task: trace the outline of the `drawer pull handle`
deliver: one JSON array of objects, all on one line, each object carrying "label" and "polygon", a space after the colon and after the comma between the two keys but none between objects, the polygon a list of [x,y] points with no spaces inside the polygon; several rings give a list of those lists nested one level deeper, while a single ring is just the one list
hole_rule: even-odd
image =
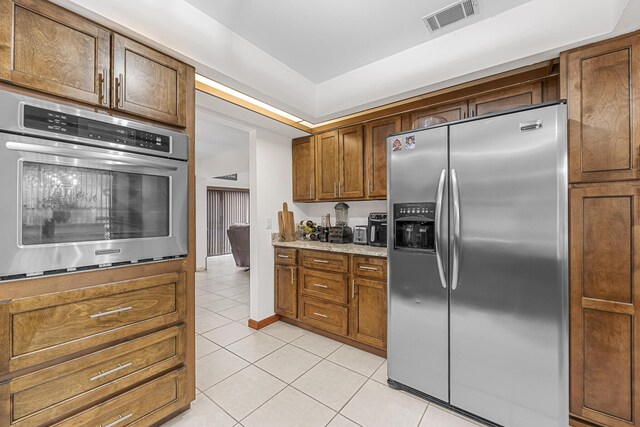
[{"label": "drawer pull handle", "polygon": [[133,415],[133,413],[131,413],[125,416],[120,415],[117,417],[119,418],[114,421],[110,423],[103,426],[101,423],[99,427],[111,427],[115,426],[124,421],[132,417]]},{"label": "drawer pull handle", "polygon": [[329,286],[317,283],[313,283],[313,287],[314,286],[327,289],[328,287]]},{"label": "drawer pull handle", "polygon": [[373,271],[377,271],[378,269],[374,267],[362,266],[360,266],[359,269],[362,270]]},{"label": "drawer pull handle", "polygon": [[330,262],[326,260],[314,259],[313,258],[313,262],[327,264]]},{"label": "drawer pull handle", "polygon": [[289,256],[285,255],[278,254],[277,256],[278,258],[282,258],[289,259]]},{"label": "drawer pull handle", "polygon": [[124,364],[118,364],[118,366],[117,367],[105,372],[98,372],[98,375],[95,376],[90,378],[90,381],[94,381],[114,373],[132,366],[131,362]]},{"label": "drawer pull handle", "polygon": [[327,318],[329,317],[327,315],[316,312],[313,313],[313,314],[320,317]]},{"label": "drawer pull handle", "polygon": [[120,308],[104,312],[99,312],[90,316],[90,318],[97,318],[113,314],[116,314],[122,312],[127,311],[132,309],[132,305],[127,307],[120,307]]}]

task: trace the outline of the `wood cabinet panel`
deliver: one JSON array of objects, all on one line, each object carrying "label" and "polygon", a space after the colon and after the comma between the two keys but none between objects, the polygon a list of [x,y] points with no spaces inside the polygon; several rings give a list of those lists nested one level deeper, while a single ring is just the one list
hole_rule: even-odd
[{"label": "wood cabinet panel", "polygon": [[[633,334],[632,317],[625,314],[586,309],[583,314],[584,318],[584,388],[585,392],[584,401],[584,407],[628,421],[633,421],[632,414],[633,410],[632,399],[633,394],[632,385],[632,352]],[[610,388],[615,384],[616,393]],[[606,390],[612,391],[607,394]]]},{"label": "wood cabinet panel", "polygon": [[170,373],[107,401],[88,410],[54,425],[58,427],[93,427],[97,425],[105,426],[144,425],[152,425],[154,421],[158,421],[162,418],[155,417],[156,412],[167,408],[173,412],[186,405],[186,372],[184,368]]},{"label": "wood cabinet panel", "polygon": [[316,158],[315,137],[309,136],[292,140],[293,177],[293,201],[310,201],[315,199],[315,168]]},{"label": "wood cabinet panel", "polygon": [[104,82],[110,67],[110,32],[92,22],[48,2],[31,0],[1,0],[0,5],[0,79],[9,81],[14,84],[94,105],[108,105],[108,81]]},{"label": "wood cabinet panel", "polygon": [[640,139],[640,53],[640,36],[636,35],[602,43],[563,55],[567,78],[566,86],[567,90],[569,127],[569,177],[571,182],[596,182],[638,179],[638,146]]},{"label": "wood cabinet panel", "polygon": [[301,312],[300,314],[301,320],[310,325],[338,334],[346,336],[348,333],[348,308],[344,306],[315,299],[304,296],[301,299]]},{"label": "wood cabinet panel", "polygon": [[364,197],[364,151],[362,127],[360,125],[338,130],[339,152],[339,168],[338,197],[342,199],[355,199]]},{"label": "wood cabinet panel", "polygon": [[316,178],[317,198],[322,200],[331,199],[337,199],[338,195],[339,167],[339,156],[338,131],[331,131],[316,136],[316,149],[317,157]]},{"label": "wood cabinet panel", "polygon": [[276,264],[295,266],[297,263],[297,250],[293,248],[289,248],[275,247],[274,252],[275,255],[274,262]]},{"label": "wood cabinet panel", "polygon": [[570,322],[571,326],[570,343],[571,358],[570,407],[572,413],[582,418],[607,426],[640,425],[636,416],[640,399],[636,390],[637,380],[640,376],[637,357],[640,351],[636,301],[639,297],[640,257],[634,255],[640,236],[640,230],[637,225],[640,218],[640,187],[636,185],[603,184],[584,188],[571,189],[570,240]]},{"label": "wood cabinet panel", "polygon": [[114,86],[113,108],[173,125],[185,127],[186,123],[186,78],[187,66],[179,61],[116,33],[113,38],[113,64]]},{"label": "wood cabinet panel", "polygon": [[349,256],[345,254],[339,253],[317,251],[303,250],[299,252],[301,258],[300,265],[306,268],[321,270],[338,273],[347,273],[349,270]]},{"label": "wood cabinet panel", "polygon": [[186,342],[185,326],[171,328],[42,370],[12,380],[9,387],[11,406],[11,424],[16,426],[42,424],[46,423],[70,413],[77,408],[93,403],[116,392],[184,363]]},{"label": "wood cabinet panel", "polygon": [[542,81],[499,90],[475,97],[469,101],[470,116],[479,116],[521,106],[527,106],[542,103]]},{"label": "wood cabinet panel", "polygon": [[183,320],[186,314],[186,286],[184,273],[172,273],[99,286],[15,300],[9,304],[9,315],[11,343],[9,366],[12,371],[128,337],[137,333]]},{"label": "wood cabinet panel", "polygon": [[297,317],[297,282],[296,267],[291,267],[279,265],[275,265],[275,278],[274,282],[275,288],[275,312],[280,315],[294,319]]},{"label": "wood cabinet panel", "polygon": [[401,131],[401,116],[393,116],[364,124],[364,144],[366,197],[372,199],[386,199],[387,193],[387,136]]},{"label": "wood cabinet panel", "polygon": [[387,275],[387,263],[386,259],[378,257],[370,257],[368,256],[352,255],[352,265],[351,269],[352,273],[355,277],[367,278],[373,280],[386,281]]},{"label": "wood cabinet panel", "polygon": [[348,285],[347,276],[343,274],[338,274],[301,268],[298,270],[300,286],[300,292],[305,295],[342,304],[347,304],[347,291]]},{"label": "wood cabinet panel", "polygon": [[350,307],[351,327],[351,336],[355,339],[362,342],[382,349],[386,349],[387,316],[386,282],[368,280],[359,278],[352,279],[352,298]]}]

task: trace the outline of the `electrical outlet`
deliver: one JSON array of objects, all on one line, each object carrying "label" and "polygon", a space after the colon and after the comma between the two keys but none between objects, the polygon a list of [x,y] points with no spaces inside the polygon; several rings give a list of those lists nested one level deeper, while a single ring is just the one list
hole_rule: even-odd
[{"label": "electrical outlet", "polygon": [[265,228],[268,229],[272,229],[272,217],[266,217],[265,220]]}]

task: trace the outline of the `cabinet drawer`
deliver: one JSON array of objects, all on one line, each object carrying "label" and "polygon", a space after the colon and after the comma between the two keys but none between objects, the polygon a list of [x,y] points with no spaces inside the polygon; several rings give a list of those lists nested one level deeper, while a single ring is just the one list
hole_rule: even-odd
[{"label": "cabinet drawer", "polygon": [[11,405],[12,425],[41,424],[60,417],[79,407],[89,404],[159,373],[170,369],[184,363],[185,335],[185,326],[171,328],[137,339],[15,379],[9,385],[9,390]]},{"label": "cabinet drawer", "polygon": [[151,329],[184,319],[186,307],[185,273],[172,273],[36,297],[15,300],[10,303],[11,344],[9,367],[13,370],[33,365],[41,362],[87,349]]},{"label": "cabinet drawer", "polygon": [[93,427],[97,426],[108,427],[120,427],[132,425],[143,426],[148,426],[186,405],[186,368],[181,368],[107,401],[79,414],[53,425],[57,427]]},{"label": "cabinet drawer", "polygon": [[329,271],[337,273],[348,273],[348,255],[328,252],[303,250],[301,253],[301,264],[303,267]]},{"label": "cabinet drawer", "polygon": [[348,331],[348,311],[347,307],[342,306],[332,303],[325,302],[302,296],[301,320],[310,325],[338,334],[347,335]]},{"label": "cabinet drawer", "polygon": [[296,265],[297,261],[297,250],[295,249],[289,248],[275,247],[274,252],[275,256],[274,260],[275,264],[288,265]]},{"label": "cabinet drawer", "polygon": [[307,295],[322,299],[328,300],[333,302],[347,304],[347,290],[348,284],[346,275],[303,269],[299,270],[299,280],[301,293]]},{"label": "cabinet drawer", "polygon": [[352,256],[352,271],[354,276],[382,281],[386,282],[387,276],[387,264],[386,259],[378,257],[356,256]]}]

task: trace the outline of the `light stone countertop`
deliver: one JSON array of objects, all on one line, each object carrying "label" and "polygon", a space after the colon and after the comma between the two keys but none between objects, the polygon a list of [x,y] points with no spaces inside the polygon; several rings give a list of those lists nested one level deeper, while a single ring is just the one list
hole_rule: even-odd
[{"label": "light stone countertop", "polygon": [[285,242],[279,240],[279,235],[275,232],[272,236],[272,245],[274,246],[292,248],[314,250],[352,254],[379,257],[387,257],[387,248],[374,246],[351,244],[353,243],[344,244],[328,243],[316,241],[308,241],[300,240]]}]

